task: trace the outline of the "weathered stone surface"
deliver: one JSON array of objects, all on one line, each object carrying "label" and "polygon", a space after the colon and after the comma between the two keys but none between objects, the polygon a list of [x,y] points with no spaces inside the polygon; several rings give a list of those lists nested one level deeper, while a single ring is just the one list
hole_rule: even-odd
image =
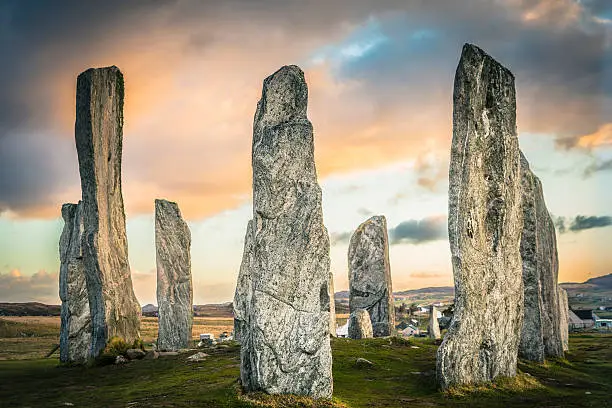
[{"label": "weathered stone surface", "polygon": [[435,306],[431,305],[430,308],[430,317],[428,327],[428,334],[429,338],[434,339],[439,339],[441,338],[441,334],[437,316],[437,310]]},{"label": "weathered stone surface", "polygon": [[562,348],[563,351],[569,351],[569,326],[568,322],[569,308],[567,293],[567,291],[560,286],[558,286],[559,308],[558,316]]},{"label": "weathered stone surface", "polygon": [[352,339],[358,339],[373,338],[373,330],[369,313],[366,309],[359,309],[352,312],[349,317],[348,337]]},{"label": "weathered stone surface", "polygon": [[374,337],[388,336],[392,334],[395,324],[394,310],[388,244],[388,237],[386,220],[385,216],[373,216],[360,225],[351,237],[348,253],[349,275],[349,307],[351,313],[360,309],[367,309],[371,319]]},{"label": "weathered stone surface", "polygon": [[248,313],[250,305],[252,290],[252,278],[250,270],[253,242],[253,222],[249,219],[245,235],[243,255],[238,275],[236,288],[233,303],[234,325],[234,339],[239,342],[243,342],[243,333],[248,330]]},{"label": "weathered stone surface", "polygon": [[329,318],[330,326],[329,328],[330,336],[337,337],[336,331],[337,329],[336,319],[335,304],[334,280],[333,273],[330,272],[329,288],[330,308]]},{"label": "weathered stone surface", "polygon": [[146,355],[146,352],[140,349],[128,349],[126,352],[127,357],[131,360],[143,359]]},{"label": "weathered stone surface", "polygon": [[523,317],[522,263],[519,250],[522,226],[521,185],[518,141],[516,127],[516,106],[514,80],[512,73],[475,45],[465,44],[456,73],[454,91],[453,133],[449,177],[449,235],[455,286],[455,311],[451,325],[437,353],[437,375],[442,388],[457,385],[490,381],[499,376],[514,376],[516,372],[518,348]]},{"label": "weathered stone surface", "polygon": [[188,225],[183,219],[177,204],[165,200],[155,199],[155,231],[157,274],[157,295],[159,320],[157,345],[159,350],[177,350],[189,347],[192,336],[193,310],[193,297],[190,250],[191,244],[191,235]]},{"label": "weathered stone surface", "polygon": [[92,324],[91,356],[96,357],[104,348],[108,339],[114,336],[119,336],[130,342],[139,337],[140,306],[133,292],[128,256],[124,208],[121,187],[121,167],[123,128],[123,102],[124,96],[123,77],[118,68],[114,67],[90,69],[80,74],[77,80],[75,135],[82,189],[84,234],[83,241],[83,256]]},{"label": "weathered stone surface", "polygon": [[524,222],[520,247],[522,260],[524,292],[524,318],[519,349],[520,357],[532,361],[543,362],[546,356],[555,357],[562,357],[563,353],[557,313],[559,308],[557,291],[558,267],[556,240],[554,224],[549,214],[545,204],[541,182],[530,169],[528,161],[521,152],[522,205]]},{"label": "weathered stone surface", "polygon": [[234,339],[241,344],[241,383],[245,389],[251,389],[251,372],[252,374],[250,350],[251,352],[249,329],[249,319],[251,304],[252,292],[251,260],[253,248],[253,221],[249,219],[245,235],[243,256],[239,271],[233,304],[234,320]]},{"label": "weathered stone surface", "polygon": [[249,352],[242,353],[241,374],[244,387],[249,391],[260,390],[271,394],[288,393],[318,397],[332,397],[332,365],[329,330],[330,308],[329,283],[330,279],[329,238],[323,220],[320,189],[317,180],[314,158],[313,128],[306,115],[308,90],[303,73],[297,66],[285,66],[266,79],[254,119],[252,162],[253,168],[253,243],[250,267],[252,291],[247,320],[248,330],[241,334],[242,347],[248,344]]},{"label": "weathered stone surface", "polygon": [[59,247],[60,257],[59,292],[62,303],[61,310],[60,351],[60,361],[67,363],[85,363],[88,359],[91,340],[91,320],[83,261],[82,244],[83,225],[82,202],[78,204],[64,204],[61,211],[65,224],[60,238]]}]

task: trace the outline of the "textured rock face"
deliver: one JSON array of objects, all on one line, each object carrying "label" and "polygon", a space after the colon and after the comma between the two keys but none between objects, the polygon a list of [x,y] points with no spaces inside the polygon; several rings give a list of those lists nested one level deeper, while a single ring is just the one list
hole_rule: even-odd
[{"label": "textured rock face", "polygon": [[242,342],[243,334],[248,328],[248,319],[252,290],[252,280],[250,268],[253,244],[253,222],[249,219],[245,235],[243,256],[239,271],[233,304],[234,320],[234,339],[239,342]]},{"label": "textured rock face", "polygon": [[513,74],[476,46],[465,44],[456,73],[454,91],[453,133],[449,177],[449,233],[455,288],[455,311],[451,325],[437,354],[437,375],[442,388],[457,385],[490,381],[498,376],[514,376],[516,372],[517,358],[523,315],[522,263],[519,250],[522,226],[521,187],[518,139],[516,129],[516,109],[514,79]]},{"label": "textured rock face", "polygon": [[245,235],[243,256],[239,271],[233,304],[234,316],[234,339],[241,344],[241,383],[245,389],[251,389],[251,377],[252,373],[250,349],[251,350],[249,330],[249,317],[251,305],[252,291],[252,279],[250,267],[253,247],[253,221],[249,219]]},{"label": "textured rock face", "polygon": [[388,236],[385,216],[373,216],[360,225],[351,237],[348,254],[349,274],[349,307],[351,313],[360,309],[366,309],[369,313],[371,319],[374,337],[389,336],[394,328],[395,322],[388,245]]},{"label": "textured rock face", "polygon": [[[248,312],[248,352],[242,354],[241,373],[243,385],[248,391],[261,390],[271,394],[288,393],[318,397],[332,397],[332,364],[329,333],[330,309],[329,237],[323,222],[321,202],[321,190],[318,184],[314,160],[313,128],[306,115],[308,91],[303,73],[297,66],[285,66],[266,79],[254,119],[252,162],[253,168],[253,243],[250,263],[251,285],[251,306]],[[245,342],[243,332],[240,339],[244,348]]]},{"label": "textured rock face", "polygon": [[437,309],[432,304],[430,307],[430,317],[428,327],[429,338],[434,339],[440,339],[441,337],[440,329],[437,316]]},{"label": "textured rock face", "polygon": [[193,306],[193,296],[190,253],[191,237],[189,227],[182,217],[177,203],[156,199],[155,204],[155,230],[157,273],[157,297],[159,309],[158,350],[177,350],[188,347],[192,338]]},{"label": "textured rock face", "polygon": [[91,354],[94,358],[104,349],[107,339],[115,335],[131,341],[139,336],[140,306],[133,292],[128,256],[124,208],[121,189],[121,166],[123,129],[123,77],[119,69],[114,67],[90,69],[79,75],[77,82],[75,135],[82,189],[84,235],[83,256],[92,322],[92,335]]},{"label": "textured rock face", "polygon": [[352,312],[349,317],[348,337],[352,339],[358,339],[373,338],[373,330],[369,313],[366,309],[359,309]]},{"label": "textured rock face", "polygon": [[329,319],[330,325],[329,329],[331,337],[336,337],[337,324],[336,323],[335,301],[334,282],[334,278],[333,273],[330,272],[329,288],[330,306],[330,310]]},{"label": "textured rock face", "polygon": [[63,204],[61,213],[65,223],[59,242],[60,262],[60,297],[62,302],[61,311],[60,352],[60,361],[66,363],[85,363],[88,359],[91,340],[91,320],[83,261],[82,244],[83,226],[82,203],[77,204]]},{"label": "textured rock face", "polygon": [[567,291],[560,286],[558,286],[559,308],[558,316],[560,332],[562,348],[563,351],[569,351],[569,328],[568,321],[569,307],[567,295]]},{"label": "textured rock face", "polygon": [[518,355],[527,360],[542,362],[546,356],[555,357],[562,357],[563,353],[559,328],[559,320],[557,315],[559,308],[557,291],[558,267],[556,241],[554,224],[545,205],[541,182],[530,170],[528,161],[521,152],[521,174],[523,197],[523,230],[520,249],[523,266],[524,300],[524,318]]}]

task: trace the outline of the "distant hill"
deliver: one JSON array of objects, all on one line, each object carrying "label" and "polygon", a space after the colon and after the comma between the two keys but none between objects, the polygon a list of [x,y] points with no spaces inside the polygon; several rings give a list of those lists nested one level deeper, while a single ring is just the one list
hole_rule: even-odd
[{"label": "distant hill", "polygon": [[612,274],[589,279],[583,283],[564,283],[560,284],[568,293],[568,301],[571,308],[586,309],[590,309],[602,306],[612,306]]},{"label": "distant hill", "polygon": [[[430,287],[417,289],[398,291],[394,292],[394,297],[397,304],[405,303],[409,304],[413,303],[422,304],[429,304],[438,302],[447,303],[452,303],[454,296],[454,287],[445,286],[443,287]],[[335,293],[336,302],[347,302],[349,298],[349,291],[340,291]]]},{"label": "distant hill", "polygon": [[27,303],[0,303],[0,316],[61,316],[61,305],[48,305],[36,302],[29,302]]},{"label": "distant hill", "polygon": [[586,281],[585,284],[589,284],[594,285],[601,289],[603,289],[612,290],[612,274],[607,274],[609,275],[599,276],[601,277],[592,278]]}]

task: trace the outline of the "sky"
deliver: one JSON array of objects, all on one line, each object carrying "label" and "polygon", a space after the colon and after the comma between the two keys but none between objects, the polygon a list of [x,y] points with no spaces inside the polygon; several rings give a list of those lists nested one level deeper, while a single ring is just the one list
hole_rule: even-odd
[{"label": "sky", "polygon": [[153,213],[155,197],[177,202],[191,229],[194,302],[198,304],[232,301],[247,222],[251,217],[251,150],[253,117],[264,79],[283,65],[296,64],[304,70],[309,89],[308,117],[314,125],[316,166],[323,193],[324,221],[331,235],[331,264],[337,291],[348,288],[347,250],[351,233],[372,214],[386,215],[389,230],[391,269],[394,290],[453,285],[446,226],[449,157],[452,134],[452,87],[462,45],[467,42],[479,45],[516,74],[519,144],[543,186],[547,205],[557,224],[561,282],[580,281],[612,272],[612,90],[612,3],[608,0],[314,0],[145,1],[59,1],[7,0],[0,2],[0,192],[0,302],[37,301],[58,304],[59,238],[64,224],[60,217],[61,204],[80,200],[80,183],[74,137],[76,76],[90,67],[119,66],[125,77],[123,184],[130,262],[135,292],[141,304],[157,303]]}]

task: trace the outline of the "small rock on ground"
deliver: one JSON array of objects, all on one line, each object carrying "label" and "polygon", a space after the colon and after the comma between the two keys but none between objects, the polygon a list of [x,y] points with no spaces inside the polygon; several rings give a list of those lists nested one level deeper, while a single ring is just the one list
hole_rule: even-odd
[{"label": "small rock on ground", "polygon": [[203,361],[206,357],[210,356],[208,354],[201,352],[197,352],[199,353],[194,354],[187,358],[187,361],[196,362]]},{"label": "small rock on ground", "polygon": [[373,365],[375,364],[366,359],[362,358],[357,358],[355,365],[359,368],[367,368],[375,366]]},{"label": "small rock on ground", "polygon": [[121,365],[119,364],[125,364],[129,362],[129,360],[125,357],[121,355],[118,355],[115,360],[115,364]]},{"label": "small rock on ground", "polygon": [[128,358],[131,360],[141,359],[145,357],[147,355],[146,354],[143,350],[139,349],[128,349],[126,352]]}]

